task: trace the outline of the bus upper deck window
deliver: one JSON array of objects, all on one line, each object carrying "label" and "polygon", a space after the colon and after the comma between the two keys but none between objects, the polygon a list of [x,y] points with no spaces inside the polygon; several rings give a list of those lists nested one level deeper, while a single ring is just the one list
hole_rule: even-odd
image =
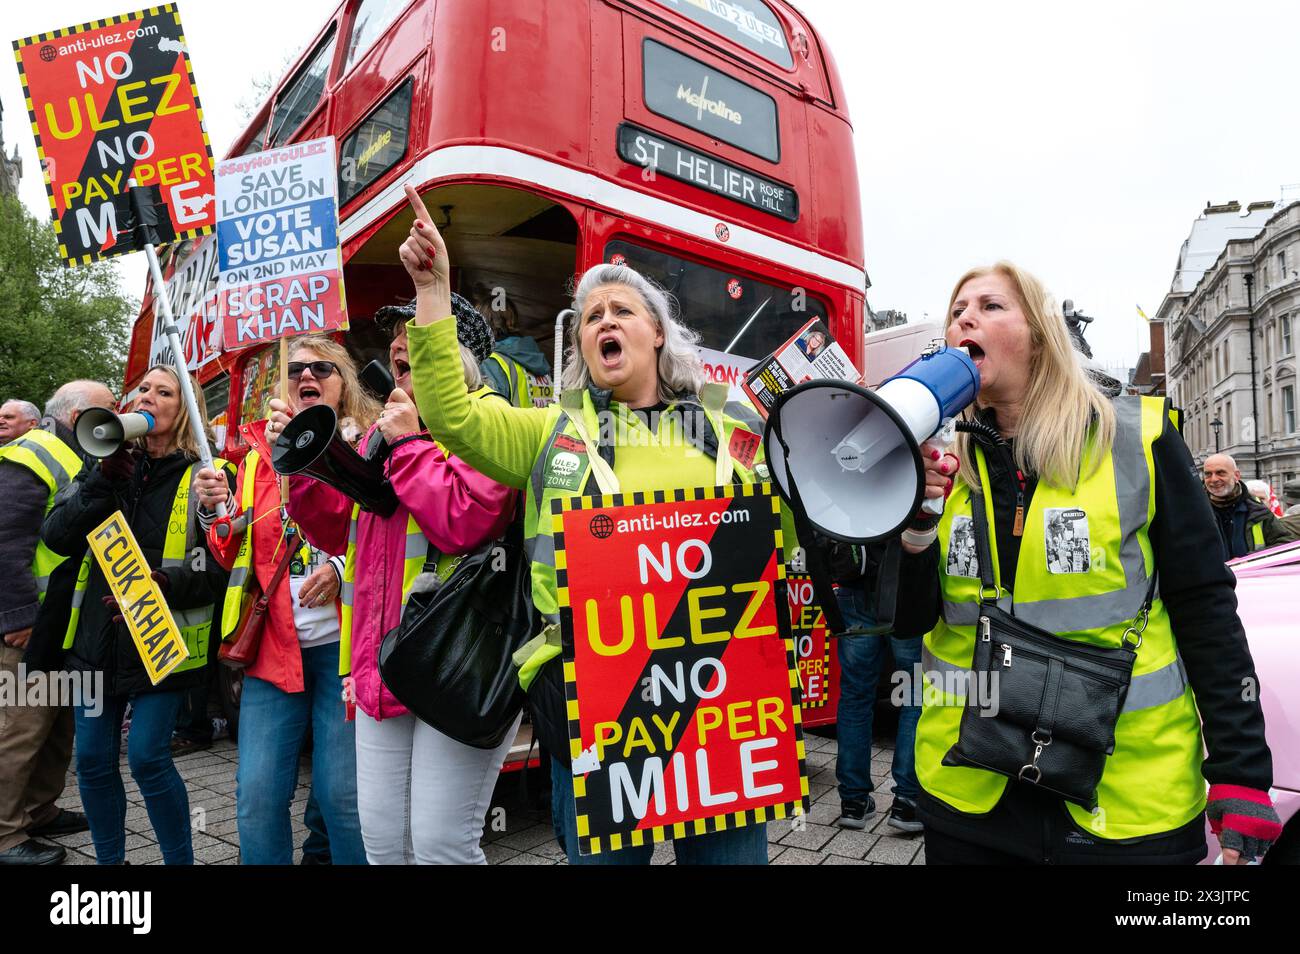
[{"label": "bus upper deck window", "polygon": [[708,28],[769,61],[788,70],[793,68],[794,63],[781,22],[763,0],[712,0],[704,4],[695,0],[656,0],[659,4]]},{"label": "bus upper deck window", "polygon": [[408,4],[411,0],[362,0],[354,19],[345,62],[343,69],[345,73],[368,51]]},{"label": "bus upper deck window", "polygon": [[271,118],[271,131],[265,148],[271,148],[285,142],[316,107],[322,97],[335,46],[336,34],[332,31],[317,49],[304,66],[281,91],[276,99]]}]

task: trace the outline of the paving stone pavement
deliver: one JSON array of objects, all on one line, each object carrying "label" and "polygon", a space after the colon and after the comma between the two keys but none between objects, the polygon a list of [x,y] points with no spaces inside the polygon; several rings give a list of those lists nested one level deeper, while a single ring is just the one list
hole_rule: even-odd
[{"label": "paving stone pavement", "polygon": [[[840,811],[834,776],[837,741],[809,733],[805,736],[812,808],[798,828],[789,819],[768,824],[769,861],[774,864],[925,864],[921,836],[902,834],[887,826],[892,784],[889,774],[892,745],[879,738],[873,748],[872,774],[875,781],[877,811],[863,831],[842,830],[833,825]],[[239,847],[235,802],[236,745],[228,739],[221,739],[209,750],[177,757],[176,763],[188,787],[194,831],[195,862],[199,864],[237,865]],[[504,774],[497,787],[483,837],[483,849],[490,864],[554,865],[568,863],[551,830],[549,807],[537,808],[523,788],[519,774]],[[132,780],[124,757],[121,767],[127,799],[127,859],[133,864],[161,864],[161,855],[137,785]],[[297,861],[307,832],[302,820],[310,783],[310,757],[303,757],[291,813]],[[52,839],[68,848],[67,864],[95,864],[89,832]],[[82,808],[74,774],[70,771],[61,806],[76,810]],[[652,864],[674,864],[671,844],[657,845]]]}]

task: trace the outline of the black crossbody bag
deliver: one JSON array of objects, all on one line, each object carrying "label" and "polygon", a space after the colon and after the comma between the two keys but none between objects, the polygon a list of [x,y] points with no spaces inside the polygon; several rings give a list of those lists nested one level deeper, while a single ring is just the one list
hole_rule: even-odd
[{"label": "black crossbody bag", "polygon": [[971,675],[957,743],[944,755],[943,765],[983,768],[1044,789],[1091,811],[1097,806],[1096,792],[1108,755],[1114,751],[1116,724],[1125,702],[1156,587],[1156,576],[1153,572],[1143,605],[1125,633],[1122,647],[1100,647],[1055,635],[1014,617],[997,606],[998,586],[993,578],[987,519],[982,494],[971,493],[972,518],[982,587]]},{"label": "black crossbody bag", "polygon": [[[489,542],[459,560],[446,581],[434,589],[411,593],[399,624],[385,636],[378,651],[380,678],[391,693],[418,718],[461,743],[489,750],[500,744],[523,706],[524,698],[512,656],[534,631],[534,614],[531,601],[531,564],[523,548],[522,515],[517,515],[502,538]],[[430,545],[425,571],[434,573],[440,552]]]}]

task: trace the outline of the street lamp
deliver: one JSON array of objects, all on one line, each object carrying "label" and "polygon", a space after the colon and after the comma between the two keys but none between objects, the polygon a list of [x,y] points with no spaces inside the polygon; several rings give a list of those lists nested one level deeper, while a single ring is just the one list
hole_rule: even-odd
[{"label": "street lamp", "polygon": [[1223,421],[1216,416],[1209,424],[1214,432],[1215,446],[1215,452],[1217,455],[1220,451],[1220,431],[1223,425]]},{"label": "street lamp", "polygon": [[1254,447],[1255,475],[1257,479],[1261,478],[1259,435],[1259,420],[1257,402],[1255,325],[1253,307],[1253,286],[1255,277],[1253,273],[1244,273],[1243,278],[1247,297],[1248,313],[1248,331],[1250,342],[1250,377]]}]

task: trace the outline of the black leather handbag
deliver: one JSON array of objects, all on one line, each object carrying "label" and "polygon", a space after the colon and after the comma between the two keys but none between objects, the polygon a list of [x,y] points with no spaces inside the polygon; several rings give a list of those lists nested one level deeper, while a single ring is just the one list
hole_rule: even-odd
[{"label": "black leather handbag", "polygon": [[[531,565],[523,548],[522,519],[516,516],[505,536],[462,558],[444,583],[432,591],[412,591],[399,625],[386,635],[379,649],[379,673],[384,684],[402,704],[423,721],[461,743],[490,750],[500,744],[525,702],[512,655],[534,633],[534,612],[531,600]],[[432,572],[439,554],[431,546],[425,572]]]},{"label": "black leather handbag", "polygon": [[1060,637],[1014,617],[996,605],[997,586],[993,579],[987,522],[982,495],[972,493],[971,504],[982,591],[973,662],[957,741],[944,756],[943,765],[984,768],[1051,792],[1090,811],[1097,807],[1096,791],[1109,754],[1113,753],[1115,728],[1128,691],[1156,585],[1154,572],[1143,604],[1119,647],[1101,647]]}]

